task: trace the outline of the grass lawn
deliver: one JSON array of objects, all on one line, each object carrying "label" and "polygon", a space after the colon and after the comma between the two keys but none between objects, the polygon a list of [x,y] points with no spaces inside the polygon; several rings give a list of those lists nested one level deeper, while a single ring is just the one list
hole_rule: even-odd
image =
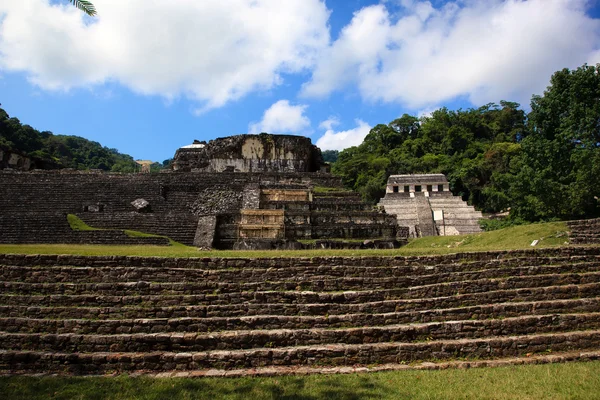
[{"label": "grass lawn", "polygon": [[600,395],[600,362],[580,362],[574,363],[467,369],[452,369],[436,371],[402,371],[344,375],[322,375],[257,378],[203,378],[193,379],[133,377],[82,377],[74,378],[52,377],[0,377],[0,390],[5,400],[66,399],[260,399],[346,399],[350,400],[367,399],[496,399],[598,399]]},{"label": "grass lawn", "polygon": [[407,245],[399,249],[389,250],[303,250],[261,251],[200,251],[196,248],[178,244],[171,246],[155,246],[141,245],[137,246],[81,245],[66,244],[62,245],[14,245],[0,244],[0,253],[39,254],[117,255],[153,256],[170,257],[305,257],[328,256],[390,256],[436,254],[443,254],[461,252],[495,250],[522,249],[531,248],[530,243],[536,239],[540,241],[537,247],[551,247],[562,246],[568,241],[566,224],[562,222],[536,224],[516,226],[499,230],[469,235],[438,237],[426,237],[413,240]]}]

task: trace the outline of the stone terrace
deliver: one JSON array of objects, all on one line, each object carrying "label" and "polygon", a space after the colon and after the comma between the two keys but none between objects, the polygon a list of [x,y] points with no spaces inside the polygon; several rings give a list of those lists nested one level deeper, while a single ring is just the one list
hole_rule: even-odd
[{"label": "stone terrace", "polygon": [[353,257],[273,258],[258,259],[168,258],[0,255],[0,374],[60,373],[64,374],[150,373],[200,375],[239,373],[287,373],[306,368],[399,366],[405,364],[415,367],[459,359],[475,365],[483,360],[516,358],[516,362],[589,358],[600,356],[600,248],[575,248],[478,253],[420,257]]},{"label": "stone terrace", "polygon": [[[0,243],[150,243],[148,239],[130,238],[118,231],[107,233],[90,233],[72,232],[67,220],[66,214],[75,214],[91,226],[106,229],[130,229],[155,234],[168,236],[186,245],[193,245],[200,215],[240,211],[242,201],[234,195],[243,193],[250,182],[291,182],[306,186],[310,184],[328,186],[339,185],[339,179],[327,174],[311,173],[174,173],[152,174],[116,174],[73,171],[39,171],[24,173],[0,171],[0,186],[5,189],[0,197]],[[150,203],[151,213],[138,213],[130,203],[141,197]],[[195,208],[216,202],[220,200],[215,209],[199,210]],[[97,212],[89,211],[97,208]]]}]

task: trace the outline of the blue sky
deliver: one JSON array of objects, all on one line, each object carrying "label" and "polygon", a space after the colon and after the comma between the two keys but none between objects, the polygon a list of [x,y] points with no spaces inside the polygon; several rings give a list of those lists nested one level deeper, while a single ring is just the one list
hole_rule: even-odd
[{"label": "blue sky", "polygon": [[527,107],[532,93],[541,94],[555,70],[600,62],[600,16],[598,1],[574,0],[396,0],[378,1],[356,0],[153,0],[94,0],[99,16],[92,20],[62,0],[0,0],[0,103],[9,114],[40,130],[85,137],[138,158],[162,161],[173,156],[176,149],[193,141],[251,132],[266,132],[307,135],[323,149],[340,149],[360,143],[372,125],[391,121],[405,113],[423,116],[440,107],[465,108],[503,100],[517,101]]}]

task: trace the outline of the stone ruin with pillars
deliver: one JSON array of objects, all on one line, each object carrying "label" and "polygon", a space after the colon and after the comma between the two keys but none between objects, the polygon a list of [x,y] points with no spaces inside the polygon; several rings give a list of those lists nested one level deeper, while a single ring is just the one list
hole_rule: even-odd
[{"label": "stone ruin with pillars", "polygon": [[381,199],[379,205],[383,207],[387,213],[395,215],[399,225],[409,227],[411,237],[430,236],[446,236],[476,233],[481,231],[479,220],[483,218],[482,213],[470,206],[458,196],[454,196],[450,190],[448,181],[443,174],[417,174],[413,175],[393,175],[388,178],[385,197]]}]

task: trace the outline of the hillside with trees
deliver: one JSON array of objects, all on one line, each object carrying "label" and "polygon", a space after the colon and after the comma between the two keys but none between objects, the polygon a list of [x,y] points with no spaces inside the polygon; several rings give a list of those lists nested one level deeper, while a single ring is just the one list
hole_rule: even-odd
[{"label": "hillside with trees", "polygon": [[48,131],[39,131],[26,124],[22,124],[17,118],[11,117],[0,107],[0,148],[9,151],[14,151],[38,161],[38,164],[42,164],[51,168],[70,168],[82,170],[89,169],[97,169],[115,172],[134,172],[139,168],[132,157],[121,153],[117,150],[104,147],[99,143],[76,136],[56,135]]},{"label": "hillside with trees", "polygon": [[583,66],[575,70],[562,69],[552,76],[550,85],[542,96],[532,96],[531,112],[527,113],[517,103],[504,101],[475,108],[454,111],[442,108],[425,117],[419,118],[406,114],[386,125],[374,126],[361,145],[342,150],[332,168],[333,172],[341,177],[346,186],[362,193],[364,198],[372,202],[383,196],[386,179],[390,174],[443,173],[447,175],[452,191],[483,212],[497,212],[509,209],[512,221],[538,221],[543,220],[588,218],[600,216],[598,201],[600,189],[600,66]]}]

